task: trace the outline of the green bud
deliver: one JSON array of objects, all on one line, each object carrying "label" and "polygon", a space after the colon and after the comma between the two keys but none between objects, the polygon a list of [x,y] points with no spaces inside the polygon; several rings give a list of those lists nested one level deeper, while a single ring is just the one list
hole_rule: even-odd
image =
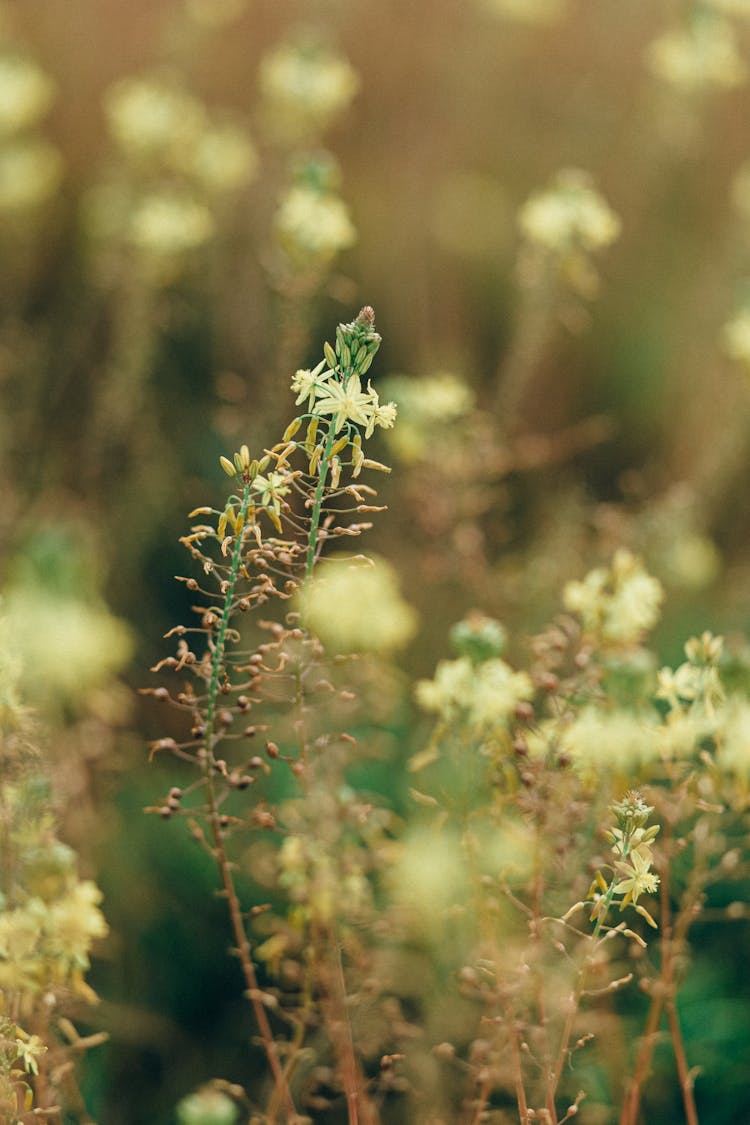
[{"label": "green bud", "polygon": [[183,1099],[177,1107],[177,1118],[180,1125],[235,1125],[239,1116],[239,1110],[235,1103],[225,1094],[221,1091],[210,1087],[206,1087]]},{"label": "green bud", "polygon": [[328,367],[335,368],[337,363],[336,354],[332,346],[326,341],[323,346],[324,354]]},{"label": "green bud", "polygon": [[480,664],[487,660],[501,656],[506,646],[507,632],[500,622],[475,611],[453,626],[450,633],[450,640],[460,656],[468,656],[473,664]]},{"label": "green bud", "polygon": [[234,465],[229,459],[222,455],[219,459],[222,468],[229,477],[235,477],[237,470]]},{"label": "green bud", "polygon": [[364,375],[369,370],[374,358],[374,353],[366,352],[363,360],[357,362],[358,371],[360,375]]}]

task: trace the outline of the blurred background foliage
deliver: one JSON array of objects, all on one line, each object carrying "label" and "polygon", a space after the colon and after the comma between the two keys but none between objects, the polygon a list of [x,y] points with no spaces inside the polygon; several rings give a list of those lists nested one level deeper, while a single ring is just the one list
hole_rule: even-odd
[{"label": "blurred background foliage", "polygon": [[[371,4],[356,0],[74,0],[6,0],[0,7],[0,534],[4,608],[24,664],[25,694],[50,729],[48,756],[66,837],[103,889],[110,932],[92,976],[103,1001],[91,1018],[112,1037],[88,1058],[83,1089],[103,1123],[172,1122],[174,1104],[198,1082],[218,1073],[247,1082],[251,1024],[233,963],[222,957],[227,931],[208,862],[179,829],[141,815],[169,775],[169,766],[146,767],[144,741],[161,730],[133,692],[165,650],[159,636],[188,610],[189,596],[171,578],[185,567],[177,540],[189,508],[218,501],[217,457],[247,440],[252,450],[272,442],[290,416],[289,376],[312,361],[330,325],[372,303],[385,341],[372,376],[402,412],[380,455],[395,467],[381,494],[389,505],[368,544],[389,562],[421,622],[397,683],[431,672],[454,622],[475,605],[505,621],[514,651],[559,608],[560,586],[624,545],[642,555],[670,593],[658,640],[663,658],[674,658],[686,636],[705,627],[740,635],[748,626],[750,434],[750,4],[745,0],[477,0]],[[750,1052],[747,984],[736,933],[704,925],[684,1010],[687,1039],[705,1073],[697,1086],[702,1122],[740,1125],[750,1114],[747,1089],[734,1062]],[[379,729],[384,758],[364,780],[399,809],[407,785],[399,767],[423,737],[390,672]],[[681,1120],[667,1060],[651,1106],[659,1121]]]}]

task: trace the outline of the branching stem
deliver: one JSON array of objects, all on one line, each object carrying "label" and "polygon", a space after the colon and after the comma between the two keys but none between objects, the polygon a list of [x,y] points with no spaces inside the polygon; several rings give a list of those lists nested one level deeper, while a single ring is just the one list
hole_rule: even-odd
[{"label": "branching stem", "polygon": [[[235,589],[242,556],[243,536],[241,531],[235,538],[223,609],[211,657],[211,672],[207,702],[202,769],[205,782],[214,855],[220,872],[224,896],[227,900],[231,924],[248,996],[252,1004],[269,1067],[289,1121],[295,1121],[297,1116],[285,1073],[280,1061],[277,1048],[253,963],[239,899],[234,882],[231,865],[226,850],[214,779],[214,747],[216,704]],[[243,529],[250,504],[250,484],[245,481],[239,516]],[[273,1125],[275,1112],[269,1116],[269,1125]]]}]

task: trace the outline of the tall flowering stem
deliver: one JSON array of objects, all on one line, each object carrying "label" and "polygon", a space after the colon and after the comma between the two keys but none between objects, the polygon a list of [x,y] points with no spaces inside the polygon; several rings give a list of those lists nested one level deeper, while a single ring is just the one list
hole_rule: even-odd
[{"label": "tall flowering stem", "polygon": [[[381,404],[371,384],[361,383],[380,344],[372,310],[366,307],[352,323],[338,325],[334,345],[325,343],[323,359],[314,370],[298,370],[291,383],[299,406],[306,401],[306,408],[289,423],[280,441],[253,459],[247,446],[220,461],[234,488],[221,510],[198,508],[190,515],[203,519],[182,540],[206,577],[181,579],[205,601],[194,609],[200,621],[192,626],[179,625],[167,635],[178,637],[177,655],[158,662],[154,671],[167,667],[198,680],[173,693],[163,686],[145,692],[181,710],[191,721],[189,737],[156,739],[151,752],[167,751],[194,766],[199,778],[186,788],[174,787],[152,811],[167,819],[186,815],[193,836],[206,847],[217,865],[247,995],[252,1004],[273,1085],[262,1123],[272,1125],[282,1113],[288,1125],[299,1120],[290,1081],[306,1032],[305,1007],[314,991],[321,996],[322,1012],[346,1094],[351,1125],[373,1121],[364,1078],[351,1033],[343,1034],[348,1002],[342,962],[333,973],[323,950],[316,948],[306,964],[307,981],[299,1015],[282,1007],[273,987],[259,988],[257,965],[265,954],[253,951],[230,852],[231,837],[242,831],[280,832],[284,838],[279,860],[280,874],[294,879],[292,854],[297,834],[262,795],[240,809],[239,793],[259,794],[270,771],[290,769],[294,786],[310,800],[318,772],[340,769],[336,755],[331,766],[318,759],[337,735],[310,741],[304,733],[305,679],[322,659],[322,646],[306,625],[302,589],[313,575],[327,540],[334,535],[357,536],[370,524],[345,520],[381,509],[371,503],[375,491],[358,479],[364,469],[389,470],[364,456],[363,445],[377,427],[390,427],[396,418],[395,404]],[[258,624],[270,639],[251,647],[236,620],[249,611],[276,604],[281,612]],[[321,924],[311,932],[330,935],[331,948],[339,948],[338,919],[312,906],[308,922]],[[254,714],[262,709],[262,718],[281,723],[279,734],[265,739],[265,758],[246,752],[247,741],[270,726]],[[294,717],[299,745],[285,752],[285,704]],[[271,1021],[292,1026],[294,1034],[282,1041]],[[318,848],[314,826],[308,835],[311,848]]]}]

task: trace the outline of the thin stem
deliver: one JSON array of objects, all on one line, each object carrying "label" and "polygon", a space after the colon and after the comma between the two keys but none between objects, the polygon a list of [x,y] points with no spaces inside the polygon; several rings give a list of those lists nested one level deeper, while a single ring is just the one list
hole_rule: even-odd
[{"label": "thin stem", "polygon": [[318,931],[318,945],[322,947],[323,964],[329,951],[329,964],[322,976],[327,1011],[326,1021],[343,1082],[347,1103],[348,1125],[377,1125],[377,1116],[364,1087],[364,1080],[356,1055],[346,999],[346,986],[339,942],[333,925]]},{"label": "thin stem", "polygon": [[667,1016],[684,1105],[686,1117],[686,1125],[699,1125],[697,1110],[694,1097],[692,1077],[687,1062],[686,1053],[674,996],[669,996],[666,1003]]},{"label": "thin stem", "polygon": [[335,440],[334,424],[330,422],[324,449],[318,467],[318,479],[313,503],[306,556],[305,579],[309,578],[313,571],[316,559],[316,549],[318,538],[321,511],[330,464],[331,451]]},{"label": "thin stem", "polygon": [[[598,912],[594,929],[590,941],[591,952],[585,957],[578,974],[574,991],[571,996],[569,1008],[562,1034],[555,1066],[547,1086],[547,1110],[551,1114],[552,1125],[556,1125],[557,1119],[554,1101],[561,1078],[575,1021],[584,987],[586,972],[591,961],[607,916],[613,901],[617,881],[614,876],[609,885],[601,907]],[[630,849],[627,841],[623,843],[622,858],[626,859]]]},{"label": "thin stem", "polygon": [[[230,919],[248,997],[252,1004],[269,1067],[276,1087],[280,1094],[290,1121],[296,1120],[297,1115],[285,1074],[279,1059],[277,1045],[273,1035],[252,959],[241,907],[232,874],[232,868],[226,851],[213,773],[216,703],[229,623],[231,617],[234,594],[242,556],[243,537],[241,532],[236,535],[222,613],[212,654],[211,673],[208,692],[202,768],[206,787],[210,826],[215,858],[220,872],[224,895],[228,904]],[[250,484],[245,481],[239,516],[243,528],[250,503]],[[269,1125],[273,1125],[275,1112],[269,1115]]]}]

